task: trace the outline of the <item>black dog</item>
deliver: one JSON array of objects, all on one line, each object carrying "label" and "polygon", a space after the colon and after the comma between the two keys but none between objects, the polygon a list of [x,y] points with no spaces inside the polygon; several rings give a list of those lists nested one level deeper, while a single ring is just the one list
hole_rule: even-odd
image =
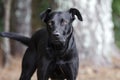
[{"label": "black dog", "polygon": [[51,78],[53,80],[65,80],[63,79],[72,80],[76,80],[77,72],[78,74],[79,61],[78,54],[77,52],[73,34],[73,28],[72,23],[74,20],[76,15],[80,21],[82,21],[82,17],[80,13],[77,9],[73,8],[72,8],[67,11],[63,12],[51,11],[51,9],[49,7],[46,11],[42,12],[40,16],[43,22],[44,21],[46,23],[47,27],[36,32],[32,37],[33,38],[29,38],[22,36],[18,35],[14,33],[10,33],[4,32],[0,33],[0,36],[7,37],[19,41],[28,46],[28,47],[23,58],[22,67],[22,72],[20,78],[20,80],[30,80],[31,78],[31,77],[37,68],[37,74],[38,80],[48,80],[48,78]]}]

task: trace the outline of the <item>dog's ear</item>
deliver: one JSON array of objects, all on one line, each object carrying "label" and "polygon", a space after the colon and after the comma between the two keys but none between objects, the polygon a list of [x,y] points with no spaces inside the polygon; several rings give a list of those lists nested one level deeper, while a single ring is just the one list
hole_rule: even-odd
[{"label": "dog's ear", "polygon": [[74,8],[70,8],[69,10],[69,14],[70,12],[74,18],[75,14],[79,20],[82,21],[83,21],[83,19],[81,15],[81,14],[78,9]]},{"label": "dog's ear", "polygon": [[51,8],[48,8],[48,9],[44,11],[41,13],[40,12],[40,16],[41,20],[45,22],[47,15],[52,11]]}]

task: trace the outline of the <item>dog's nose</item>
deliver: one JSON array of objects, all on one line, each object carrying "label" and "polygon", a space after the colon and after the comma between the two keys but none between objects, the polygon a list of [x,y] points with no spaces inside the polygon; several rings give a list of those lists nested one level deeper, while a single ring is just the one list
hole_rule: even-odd
[{"label": "dog's nose", "polygon": [[59,37],[60,35],[60,33],[59,32],[55,32],[52,34],[56,37]]},{"label": "dog's nose", "polygon": [[60,35],[61,34],[57,31],[54,31],[53,34],[54,37],[59,37]]}]

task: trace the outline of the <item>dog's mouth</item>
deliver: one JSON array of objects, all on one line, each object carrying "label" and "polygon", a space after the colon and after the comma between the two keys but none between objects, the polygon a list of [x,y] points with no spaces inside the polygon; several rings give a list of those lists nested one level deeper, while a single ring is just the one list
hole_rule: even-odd
[{"label": "dog's mouth", "polygon": [[62,50],[64,48],[65,44],[65,42],[64,41],[54,40],[54,42],[53,40],[51,44],[53,49],[58,50]]}]

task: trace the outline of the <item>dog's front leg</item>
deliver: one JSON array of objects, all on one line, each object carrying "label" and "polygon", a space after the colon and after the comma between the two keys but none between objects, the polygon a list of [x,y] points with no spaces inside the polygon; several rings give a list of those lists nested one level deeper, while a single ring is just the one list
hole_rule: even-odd
[{"label": "dog's front leg", "polygon": [[42,59],[42,61],[41,59],[38,67],[37,74],[38,80],[48,80],[49,77],[48,72],[49,74],[48,69],[50,64],[50,60],[48,60],[45,58]]},{"label": "dog's front leg", "polygon": [[61,66],[61,67],[63,71],[65,75],[66,73],[66,76],[67,80],[76,80],[77,75],[78,71],[78,66],[79,68],[78,61],[79,60],[73,60],[72,62],[68,63],[65,64]]},{"label": "dog's front leg", "polygon": [[29,47],[26,51],[26,52],[23,58],[22,66],[22,70],[21,75],[19,80],[30,80],[31,78],[31,77],[35,71],[36,69],[36,55],[35,50],[34,50],[30,48]]}]

